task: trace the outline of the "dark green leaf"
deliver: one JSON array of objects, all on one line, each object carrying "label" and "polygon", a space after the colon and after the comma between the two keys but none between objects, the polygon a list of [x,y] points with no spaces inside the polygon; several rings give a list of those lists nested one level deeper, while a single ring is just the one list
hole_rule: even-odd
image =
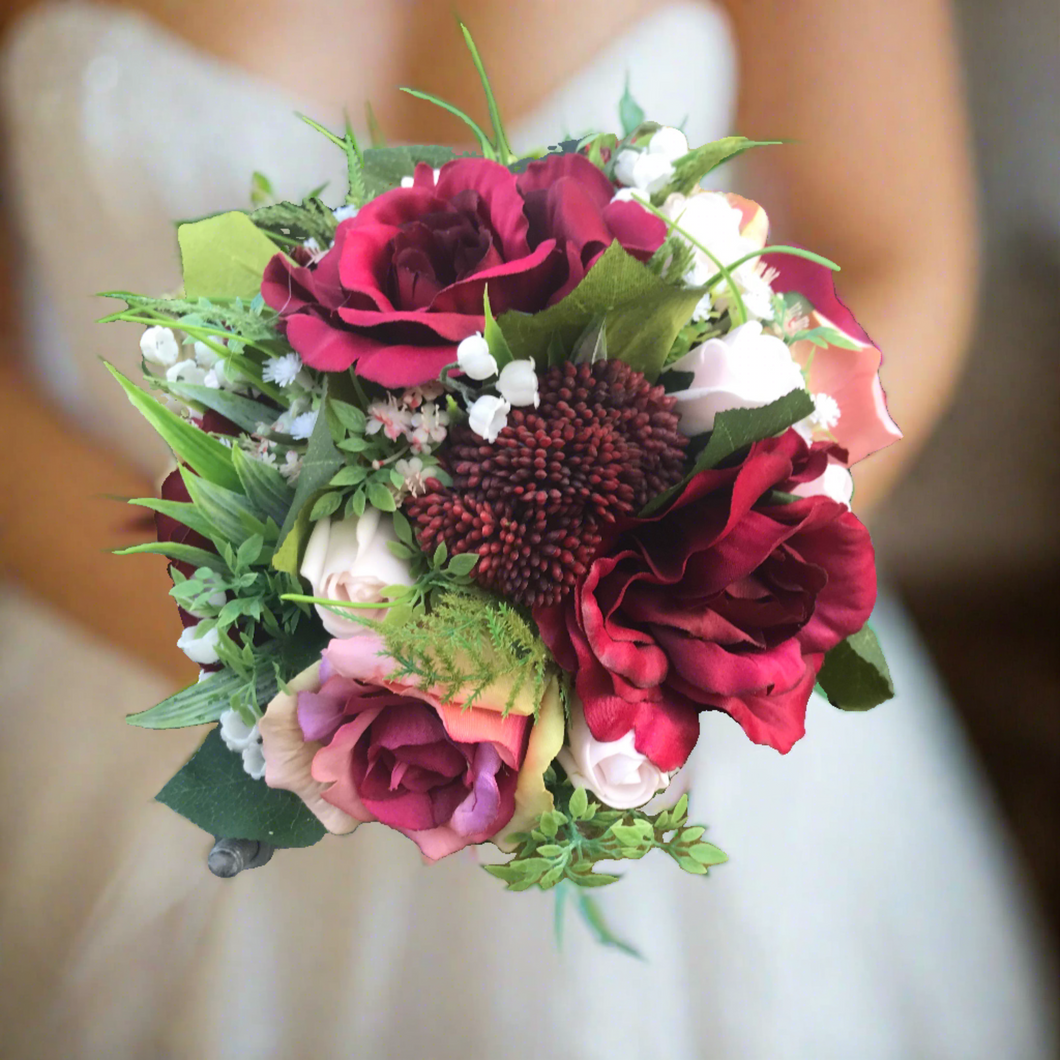
[{"label": "dark green leaf", "polygon": [[183,468],[179,469],[192,502],[203,516],[216,530],[210,537],[221,537],[237,546],[250,536],[258,533],[264,538],[267,533],[267,528],[253,507],[241,493],[218,486]]},{"label": "dark green leaf", "polygon": [[[327,415],[318,415],[300,471],[294,497],[280,531],[278,542],[279,548],[273,559],[273,567],[295,575],[301,562],[301,552],[309,527],[309,510],[302,519],[302,513],[315,493],[326,487],[335,473],[345,462],[341,454],[336,448],[326,421]],[[291,534],[297,526],[297,533]]]},{"label": "dark green leaf", "polygon": [[211,525],[192,503],[172,501],[159,498],[137,498],[129,500],[129,504],[141,506],[160,513],[173,519],[192,530],[207,537],[214,532]]},{"label": "dark green leaf", "polygon": [[738,136],[731,136],[704,145],[690,152],[675,162],[675,175],[669,185],[653,197],[653,201],[664,202],[668,195],[677,192],[688,195],[707,174],[724,162],[753,147],[777,145],[781,141],[754,141]]},{"label": "dark green leaf", "polygon": [[826,653],[823,666],[818,676],[818,682],[831,704],[841,709],[861,711],[868,710],[893,697],[894,685],[884,656],[874,631],[867,625]]},{"label": "dark green leaf", "polygon": [[114,555],[159,554],[175,561],[189,564],[197,568],[206,567],[220,573],[226,573],[229,568],[219,555],[200,548],[177,542],[150,542],[115,551]]},{"label": "dark green leaf", "polygon": [[156,796],[158,800],[188,819],[211,835],[266,842],[278,847],[306,847],[318,842],[325,834],[324,827],[299,798],[291,792],[269,788],[264,782],[252,779],[244,770],[241,756],[227,749],[215,727],[207,736],[200,748]]},{"label": "dark green leaf", "polygon": [[169,392],[183,399],[212,410],[223,416],[248,433],[257,433],[258,426],[263,423],[272,423],[277,416],[277,412],[251,399],[234,394],[229,391],[176,381],[171,383],[159,380],[160,384]]},{"label": "dark green leaf", "polygon": [[436,169],[457,156],[447,147],[435,145],[413,145],[404,147],[383,147],[366,149],[363,153],[364,175],[369,196],[374,197],[399,185],[403,177],[414,175],[416,164],[422,162]]},{"label": "dark green leaf", "polygon": [[679,494],[694,476],[704,470],[715,468],[731,456],[755,442],[781,433],[813,412],[814,406],[809,394],[804,389],[798,389],[761,408],[725,410],[717,415],[707,444],[699,454],[692,469],[680,483],[653,498],[640,512],[642,518],[658,510]]},{"label": "dark green leaf", "polygon": [[170,448],[178,460],[188,465],[204,478],[228,489],[239,490],[240,482],[232,466],[230,450],[210,435],[184,420],[132,383],[107,362],[107,368],[123,388],[130,402],[144,417]]},{"label": "dark green leaf", "polygon": [[232,461],[247,499],[263,514],[274,521],[278,526],[284,522],[295,492],[275,468],[247,456],[243,450],[237,446],[232,449]]}]

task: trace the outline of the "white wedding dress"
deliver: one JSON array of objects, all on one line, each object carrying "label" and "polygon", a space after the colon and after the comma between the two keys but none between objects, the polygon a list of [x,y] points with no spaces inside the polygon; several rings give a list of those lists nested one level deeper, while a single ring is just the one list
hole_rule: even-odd
[{"label": "white wedding dress", "polygon": [[[425,869],[408,840],[380,826],[275,857],[267,867],[221,882],[205,870],[208,837],[149,799],[198,739],[196,732],[147,733],[125,727],[122,715],[147,706],[166,691],[159,680],[10,588],[0,595],[0,846],[8,861],[0,890],[0,1032],[11,1057],[323,1058],[717,1058],[721,1060],[1046,1060],[1053,1052],[1047,973],[1011,846],[929,662],[897,606],[884,596],[874,618],[892,663],[899,696],[870,715],[848,715],[811,701],[805,737],[786,758],[750,743],[728,716],[707,713],[695,759],[694,812],[732,859],[706,879],[686,876],[659,854],[633,866],[622,885],[597,894],[614,926],[647,955],[644,964],[596,945],[570,912],[562,951],[551,940],[552,895],[506,893],[465,854]],[[180,279],[171,221],[246,204],[251,170],[266,172],[282,196],[297,197],[329,177],[333,199],[343,185],[342,157],[292,116],[308,105],[193,50],[158,27],[120,10],[78,3],[44,6],[19,25],[0,60],[10,141],[10,217],[17,220],[33,351],[42,382],[77,422],[157,468],[163,455],[96,360],[101,354],[134,372],[138,329],[91,324],[106,308],[86,295],[105,288],[167,291]],[[626,70],[649,115],[687,128],[694,143],[726,133],[736,70],[723,19],[698,4],[663,8],[604,53],[515,132],[525,146],[595,126],[611,127]]]}]

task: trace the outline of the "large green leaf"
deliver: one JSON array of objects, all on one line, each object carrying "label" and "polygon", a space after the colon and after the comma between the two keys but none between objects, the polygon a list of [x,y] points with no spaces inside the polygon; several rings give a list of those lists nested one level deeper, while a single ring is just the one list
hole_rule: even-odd
[{"label": "large green leaf", "polygon": [[178,226],[178,239],[183,267],[184,294],[186,298],[240,298],[251,300],[259,293],[264,270],[269,261],[278,251],[274,242],[244,213],[233,211]]},{"label": "large green leaf", "polygon": [[714,428],[706,445],[699,454],[691,470],[681,482],[653,498],[642,510],[640,516],[647,517],[662,507],[683,490],[692,477],[702,471],[714,468],[734,454],[754,443],[781,433],[813,412],[814,406],[809,394],[804,389],[798,389],[761,408],[725,410],[715,417]]},{"label": "large green leaf", "polygon": [[254,780],[244,770],[241,755],[227,750],[215,727],[206,737],[199,749],[157,795],[157,799],[213,836],[261,841],[279,847],[306,847],[318,842],[326,834],[324,827],[299,798],[291,792],[269,788],[263,780]]},{"label": "large green leaf", "polygon": [[[298,479],[294,497],[280,531],[277,551],[273,559],[273,567],[297,575],[302,547],[309,526],[307,507],[321,489],[327,486],[334,474],[345,462],[343,455],[336,447],[328,425],[326,409],[322,406],[309,441]],[[327,402],[327,389],[331,387],[328,380],[323,401]]]},{"label": "large green leaf", "polygon": [[181,467],[180,472],[192,502],[201,514],[214,528],[213,537],[219,537],[237,546],[253,535],[260,535],[266,540],[270,536],[266,524],[259,518],[260,514],[240,491],[228,490],[202,479]]},{"label": "large green leaf", "polygon": [[144,507],[169,517],[207,538],[215,532],[213,527],[201,512],[191,503],[168,500],[160,498],[133,498],[128,503]]},{"label": "large green leaf", "polygon": [[893,697],[894,687],[888,666],[874,631],[867,625],[858,632],[848,637],[825,655],[824,663],[818,677],[818,684],[832,705],[845,710],[866,711]]},{"label": "large green leaf", "polygon": [[368,148],[363,153],[363,171],[368,195],[374,197],[400,185],[401,178],[414,175],[416,164],[422,162],[434,168],[438,168],[458,156],[449,148],[437,145],[411,145],[413,146]]},{"label": "large green leaf", "polygon": [[599,318],[606,319],[606,338],[609,358],[623,361],[653,379],[657,377],[678,332],[688,321],[703,292],[694,288],[679,288],[668,285],[646,266],[626,252],[617,241],[609,246],[574,290],[559,303],[535,314],[510,311],[499,317],[498,323],[515,358],[531,358],[542,364],[546,363],[550,341],[556,335],[568,350],[589,325]]},{"label": "large green leaf", "polygon": [[171,449],[178,460],[193,468],[203,478],[225,488],[236,490],[240,488],[239,480],[232,466],[230,450],[210,435],[181,418],[131,382],[110,364],[105,362],[108,369],[122,387],[131,404],[140,412]]}]

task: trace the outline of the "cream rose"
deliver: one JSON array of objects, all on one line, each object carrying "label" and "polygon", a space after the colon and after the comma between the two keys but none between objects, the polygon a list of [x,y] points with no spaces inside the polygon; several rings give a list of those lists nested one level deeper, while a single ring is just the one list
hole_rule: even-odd
[{"label": "cream rose", "polygon": [[[407,563],[393,556],[386,544],[397,540],[390,517],[374,508],[367,508],[361,517],[335,521],[323,519],[316,524],[307,544],[300,572],[312,585],[313,595],[338,602],[374,603],[382,600],[381,592],[386,586],[395,584],[412,585],[412,579]],[[353,620],[317,604],[317,611],[326,630],[335,637],[349,637],[364,628]],[[373,611],[370,617],[380,618],[380,611]]]},{"label": "cream rose", "polygon": [[711,339],[695,348],[671,366],[673,371],[690,372],[694,375],[689,387],[672,395],[676,400],[675,410],[681,417],[679,429],[689,437],[712,430],[717,413],[730,409],[762,407],[805,385],[802,374],[783,340],[764,333],[760,322],[751,321],[737,327],[721,338]]},{"label": "cream rose", "polygon": [[630,809],[644,805],[669,784],[669,776],[634,748],[635,734],[632,730],[616,741],[599,741],[593,737],[586,722],[580,701],[572,702],[568,743],[560,750],[557,759],[573,785],[591,791],[606,805],[616,809]]}]

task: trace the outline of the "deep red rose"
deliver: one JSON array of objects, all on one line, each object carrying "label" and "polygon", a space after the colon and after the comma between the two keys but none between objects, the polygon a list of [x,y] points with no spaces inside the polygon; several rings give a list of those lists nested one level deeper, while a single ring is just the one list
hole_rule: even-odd
[{"label": "deep red rose", "polygon": [[329,372],[353,367],[359,375],[389,387],[415,386],[437,377],[443,366],[454,362],[457,343],[484,328],[483,303],[487,282],[492,312],[537,312],[568,294],[603,250],[616,238],[635,256],[646,260],[665,239],[665,224],[635,203],[611,202],[615,190],[599,169],[581,155],[561,155],[534,162],[519,176],[498,163],[479,158],[456,159],[442,167],[436,183],[430,167],[418,165],[413,186],[385,192],[338,226],[333,247],[314,265],[301,268],[279,253],[266,268],[261,290],[266,303],[279,312],[289,341],[309,366]]},{"label": "deep red rose", "polygon": [[805,709],[825,652],[865,625],[877,597],[874,552],[867,530],[847,508],[821,495],[780,504],[766,504],[764,494],[818,477],[823,472],[831,446],[810,447],[794,431],[757,443],[738,467],[700,472],[663,514],[627,522],[591,566],[580,586],[559,606],[534,612],[542,634],[564,669],[574,672],[589,728],[598,740],[611,741],[634,729],[636,748],[664,771],[683,765],[698,738],[698,711],[719,708],[734,717],[752,740],[786,752],[804,733]]}]

